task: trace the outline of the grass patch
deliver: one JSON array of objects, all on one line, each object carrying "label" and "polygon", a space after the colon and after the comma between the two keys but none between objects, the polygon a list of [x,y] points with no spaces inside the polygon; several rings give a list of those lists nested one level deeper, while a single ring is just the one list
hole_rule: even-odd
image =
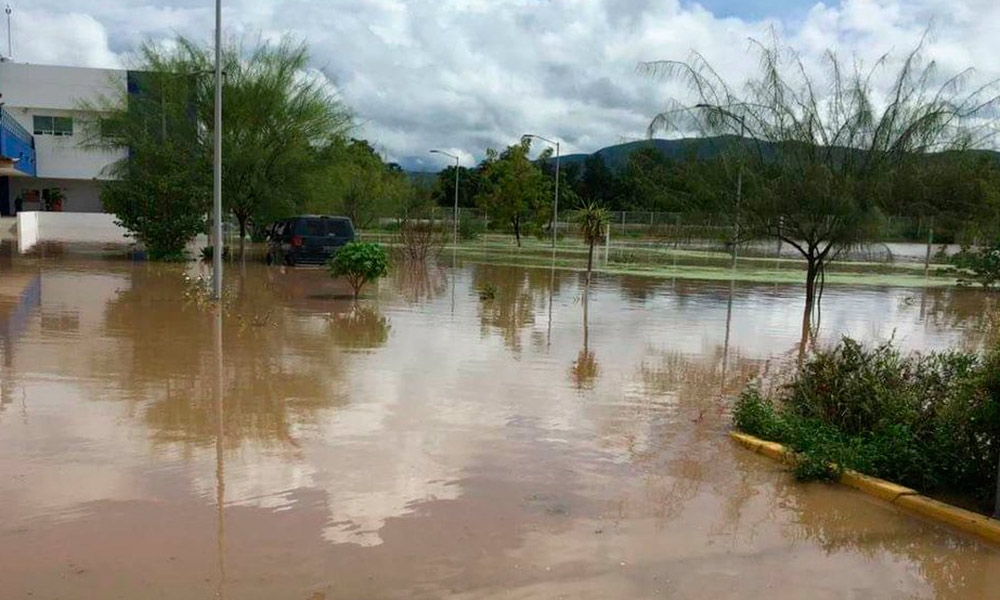
[{"label": "grass patch", "polygon": [[984,356],[961,352],[902,355],[891,342],[868,348],[846,337],[835,348],[814,354],[784,382],[765,392],[757,384],[747,388],[736,402],[733,417],[737,430],[786,445],[798,454],[794,475],[803,480],[835,479],[845,467],[911,487],[925,494],[964,498],[984,512],[991,511],[995,497],[1000,446],[1000,352],[994,351]]}]

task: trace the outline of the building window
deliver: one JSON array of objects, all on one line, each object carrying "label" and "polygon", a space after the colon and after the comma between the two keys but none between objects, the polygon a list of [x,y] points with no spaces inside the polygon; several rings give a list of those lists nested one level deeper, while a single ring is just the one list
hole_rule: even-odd
[{"label": "building window", "polygon": [[71,117],[39,116],[33,116],[34,134],[38,135],[73,136],[73,121]]}]

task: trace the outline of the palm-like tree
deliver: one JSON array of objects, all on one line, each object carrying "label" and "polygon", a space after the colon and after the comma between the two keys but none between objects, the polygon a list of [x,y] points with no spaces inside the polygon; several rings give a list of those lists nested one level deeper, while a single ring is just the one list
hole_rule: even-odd
[{"label": "palm-like tree", "polygon": [[575,219],[580,228],[581,236],[588,247],[587,283],[590,283],[595,245],[599,243],[605,233],[605,229],[610,222],[610,212],[595,201],[590,201],[582,204],[576,212]]}]

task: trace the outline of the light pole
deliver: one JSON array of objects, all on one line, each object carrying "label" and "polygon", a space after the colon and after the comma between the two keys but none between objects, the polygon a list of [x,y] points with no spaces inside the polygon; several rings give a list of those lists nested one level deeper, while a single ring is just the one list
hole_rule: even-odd
[{"label": "light pole", "polygon": [[554,146],[556,153],[555,189],[552,228],[553,232],[552,241],[553,252],[556,247],[557,237],[558,215],[559,188],[560,170],[560,143],[536,134],[525,134],[522,138],[522,140],[531,138],[538,139]]},{"label": "light pole", "polygon": [[214,300],[221,301],[222,291],[222,256],[223,252],[222,229],[222,177],[221,164],[222,142],[222,77],[221,54],[221,0],[216,0],[215,7],[216,26],[215,31],[215,95],[214,118],[214,141],[213,168],[214,172],[213,191],[213,230],[214,234],[213,263],[213,286],[212,295]]},{"label": "light pole", "polygon": [[454,204],[453,229],[453,243],[457,248],[458,238],[458,212],[459,190],[459,175],[460,157],[456,155],[440,150],[432,149],[430,153],[443,155],[455,159],[455,181]]}]

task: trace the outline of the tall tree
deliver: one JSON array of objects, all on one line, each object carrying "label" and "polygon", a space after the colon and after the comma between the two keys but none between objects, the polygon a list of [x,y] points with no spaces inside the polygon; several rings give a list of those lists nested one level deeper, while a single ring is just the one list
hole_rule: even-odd
[{"label": "tall tree", "polygon": [[880,206],[901,166],[930,152],[965,149],[984,142],[990,123],[979,119],[998,106],[995,82],[964,92],[968,72],[942,78],[933,64],[922,61],[920,46],[907,55],[894,75],[885,98],[877,98],[875,82],[890,62],[885,56],[870,70],[846,66],[831,52],[826,55],[823,80],[814,77],[793,50],[780,47],[777,41],[770,45],[751,42],[761,65],[759,74],[737,88],[722,78],[702,56],[696,54],[688,61],[655,61],[640,66],[645,73],[688,84],[693,101],[674,101],[651,121],[648,133],[696,129],[712,135],[729,135],[734,139],[727,147],[742,176],[741,205],[735,217],[760,233],[778,237],[800,252],[807,262],[804,324],[808,322],[826,265],[846,249],[866,242],[879,225]]},{"label": "tall tree", "polygon": [[[352,116],[321,78],[309,75],[307,46],[285,39],[275,44],[262,42],[250,48],[232,42],[224,48],[223,115],[223,206],[240,224],[241,251],[250,221],[265,222],[298,209],[319,148],[336,143],[352,126]],[[130,90],[115,98],[102,98],[91,108],[105,115],[89,134],[91,144],[128,150],[126,157],[111,168],[115,174],[145,179],[148,187],[177,178],[178,174],[156,166],[155,155],[166,152],[177,153],[191,171],[189,194],[208,197],[213,147],[214,111],[213,48],[179,36],[173,45],[146,42],[132,59]],[[117,213],[119,191],[125,183],[106,184],[105,203]],[[192,236],[185,232],[184,243]]]},{"label": "tall tree", "polygon": [[524,222],[532,213],[537,217],[544,214],[546,218],[551,214],[552,181],[547,178],[536,163],[528,159],[532,140],[526,138],[500,152],[488,148],[486,159],[480,164],[481,184],[481,191],[477,198],[477,204],[488,210],[492,218],[509,224],[515,236],[517,245],[521,246],[521,236]]}]

